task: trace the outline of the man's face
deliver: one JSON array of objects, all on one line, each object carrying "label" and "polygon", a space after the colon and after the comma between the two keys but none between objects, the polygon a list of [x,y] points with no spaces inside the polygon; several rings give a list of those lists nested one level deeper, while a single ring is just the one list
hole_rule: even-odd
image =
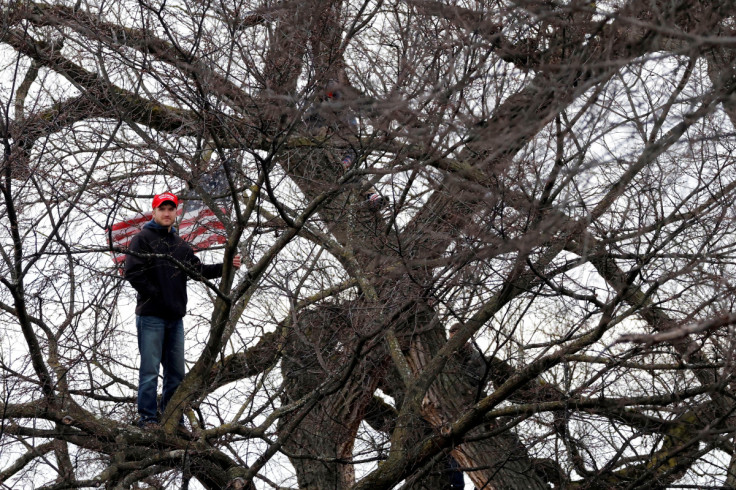
[{"label": "man's face", "polygon": [[176,219],[176,207],[170,202],[164,202],[157,208],[153,208],[153,218],[156,223],[162,226],[169,228],[173,225]]}]

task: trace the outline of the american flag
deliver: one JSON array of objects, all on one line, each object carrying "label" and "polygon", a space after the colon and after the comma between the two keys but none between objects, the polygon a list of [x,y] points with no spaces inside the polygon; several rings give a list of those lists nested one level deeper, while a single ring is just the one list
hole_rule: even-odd
[{"label": "american flag", "polygon": [[[227,236],[224,224],[219,220],[215,214],[193,190],[185,190],[176,194],[183,203],[178,209],[178,231],[180,236],[192,246],[195,252],[203,250],[217,244],[222,244],[226,242]],[[127,248],[133,236],[140,231],[145,224],[152,219],[152,210],[144,213],[140,213],[134,217],[114,224],[110,230],[109,235],[112,247]],[[221,165],[216,171],[202,177],[200,184],[204,192],[214,197],[219,209],[225,214],[229,213],[227,198],[223,196],[229,188],[223,168]],[[121,267],[125,260],[125,253],[113,253],[113,259],[116,266]]]}]

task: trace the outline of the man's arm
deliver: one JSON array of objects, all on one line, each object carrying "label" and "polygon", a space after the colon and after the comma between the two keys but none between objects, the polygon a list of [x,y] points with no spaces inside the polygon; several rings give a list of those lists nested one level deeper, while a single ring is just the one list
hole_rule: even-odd
[{"label": "man's arm", "polygon": [[[204,277],[208,279],[215,279],[221,277],[223,269],[223,263],[217,264],[203,264],[198,257],[197,257],[192,253],[190,259],[190,263],[193,269],[197,270]],[[239,269],[241,264],[241,259],[240,255],[236,255],[233,259],[233,266],[235,269]]]},{"label": "man's arm", "polygon": [[159,292],[154,283],[150,279],[147,273],[150,266],[149,260],[139,255],[148,251],[142,249],[141,239],[138,234],[131,239],[129,250],[135,254],[126,254],[124,270],[124,277],[142,297],[153,297],[158,296]]}]

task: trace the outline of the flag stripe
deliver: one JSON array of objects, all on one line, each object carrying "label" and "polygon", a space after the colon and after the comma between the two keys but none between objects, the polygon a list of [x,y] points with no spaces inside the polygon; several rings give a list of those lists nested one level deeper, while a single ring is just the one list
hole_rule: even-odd
[{"label": "flag stripe", "polygon": [[200,251],[210,247],[214,245],[221,244],[225,243],[227,241],[226,237],[218,235],[210,235],[202,238],[201,240],[192,242],[192,246],[195,251]]},{"label": "flag stripe", "polygon": [[[218,234],[216,229],[212,227],[199,227],[194,229],[190,232],[181,236],[184,240],[190,243],[201,235],[207,235]],[[224,227],[219,230],[224,230]]]},{"label": "flag stripe", "polygon": [[133,226],[137,226],[142,224],[142,223],[151,219],[152,213],[148,213],[142,214],[135,218],[114,224],[111,230],[115,231]]}]

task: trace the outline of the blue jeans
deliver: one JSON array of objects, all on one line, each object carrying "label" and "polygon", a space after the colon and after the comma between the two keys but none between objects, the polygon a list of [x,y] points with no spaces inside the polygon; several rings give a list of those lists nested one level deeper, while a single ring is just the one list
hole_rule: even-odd
[{"label": "blue jeans", "polygon": [[139,375],[138,400],[138,412],[140,416],[139,424],[158,421],[157,408],[157,386],[159,370],[159,366],[163,364],[163,392],[160,410],[162,414],[165,410],[166,406],[185,375],[184,356],[184,337],[183,322],[181,318],[173,319],[166,319],[153,316],[136,316],[136,322],[139,352],[141,357]]}]

